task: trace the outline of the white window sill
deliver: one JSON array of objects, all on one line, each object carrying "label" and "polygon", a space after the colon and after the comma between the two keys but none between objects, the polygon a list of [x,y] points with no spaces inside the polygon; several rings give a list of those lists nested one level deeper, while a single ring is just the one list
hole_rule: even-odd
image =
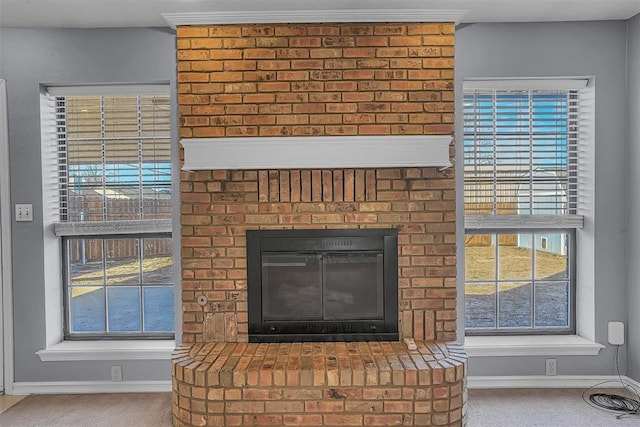
[{"label": "white window sill", "polygon": [[120,340],[118,341],[63,341],[48,348],[36,352],[42,361],[75,361],[98,360],[170,360],[171,354],[175,348],[175,340]]},{"label": "white window sill", "polygon": [[554,356],[569,355],[576,356],[580,355],[589,356],[595,356],[605,346],[576,335],[550,335],[536,336],[526,335],[524,336],[466,336],[464,347],[468,357],[522,356]]}]

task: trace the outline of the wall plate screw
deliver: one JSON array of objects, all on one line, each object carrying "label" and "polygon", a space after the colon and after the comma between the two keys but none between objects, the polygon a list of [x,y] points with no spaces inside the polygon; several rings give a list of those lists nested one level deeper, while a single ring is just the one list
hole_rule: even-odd
[{"label": "wall plate screw", "polygon": [[197,298],[197,302],[200,306],[204,306],[207,304],[208,300],[206,296],[204,295],[199,295]]}]

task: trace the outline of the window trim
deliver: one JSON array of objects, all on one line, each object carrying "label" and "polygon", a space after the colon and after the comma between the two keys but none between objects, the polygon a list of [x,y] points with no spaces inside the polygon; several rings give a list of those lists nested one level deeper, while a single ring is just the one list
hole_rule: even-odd
[{"label": "window trim", "polygon": [[[578,196],[581,203],[577,212],[583,219],[583,228],[576,228],[576,262],[575,279],[576,283],[575,324],[575,337],[594,343],[596,330],[595,317],[595,243],[594,216],[595,210],[593,194],[595,189],[594,171],[595,153],[595,76],[583,75],[584,76],[550,77],[531,76],[509,77],[465,77],[457,82],[458,88],[456,102],[462,105],[464,89],[469,85],[472,89],[486,87],[508,89],[512,86],[522,90],[523,82],[536,84],[532,89],[554,89],[554,82],[581,80],[585,83],[574,89],[581,89],[581,104],[584,121],[578,136],[581,145],[580,158],[583,170],[579,170],[580,187]],[[458,326],[461,333],[461,341],[465,336],[465,327],[464,262],[458,266],[458,309],[461,314],[458,320]],[[458,217],[464,217],[464,197],[463,168],[458,168],[457,177]],[[464,261],[464,247],[465,225],[463,221],[458,221],[458,257]],[[464,132],[462,110],[456,110],[456,133],[461,136]],[[464,160],[463,144],[459,144],[456,150],[457,161],[461,164]],[[494,337],[502,339],[511,338],[509,335],[500,334],[492,336],[478,336],[472,338],[484,340]],[[526,336],[513,336],[524,340],[528,337],[537,339],[550,336]],[[533,343],[529,348],[535,348],[537,344]],[[566,338],[572,335],[561,335]]]},{"label": "window trim", "polygon": [[0,368],[3,372],[0,376],[0,390],[7,394],[12,394],[14,377],[14,335],[13,298],[11,232],[12,221],[10,191],[9,144],[7,98],[7,85],[5,80],[0,78],[0,266],[0,301],[2,313],[0,335],[1,342],[0,347],[0,361]]},{"label": "window trim", "polygon": [[464,339],[464,347],[469,357],[495,357],[518,356],[561,356],[565,355],[576,356],[595,356],[606,346],[575,334],[573,335],[498,335],[485,336],[467,335]]},{"label": "window trim", "polygon": [[477,79],[473,78],[465,79],[463,85],[465,90],[526,90],[550,90],[578,90],[586,88],[591,84],[590,78],[586,77],[566,77],[562,78],[554,77],[538,77],[536,78],[487,78]]},{"label": "window trim", "polygon": [[52,361],[76,361],[99,360],[170,360],[172,353],[175,349],[176,344],[175,340],[139,340],[119,340],[63,341],[36,352],[41,361],[45,362]]},{"label": "window trim", "polygon": [[[57,165],[53,164],[51,157],[57,149],[57,140],[52,139],[51,125],[42,120],[50,114],[48,103],[52,96],[101,95],[111,95],[109,88],[118,94],[128,94],[135,95],[157,93],[158,89],[170,95],[170,122],[169,141],[171,148],[171,155],[175,157],[175,149],[173,143],[175,139],[174,104],[175,99],[171,90],[172,83],[166,79],[152,82],[77,84],[56,84],[46,83],[40,84],[40,101],[41,163],[43,172],[42,187],[42,205],[44,260],[45,316],[44,332],[45,336],[45,352],[50,349],[57,349],[72,342],[82,343],[87,352],[102,352],[98,348],[100,343],[113,347],[118,341],[106,336],[94,336],[84,341],[67,341],[64,335],[66,314],[64,304],[64,292],[61,235],[74,236],[76,232],[91,234],[84,227],[70,222],[60,226],[59,211],[51,207],[57,206],[58,190],[58,178],[49,179],[52,175],[57,176]],[[138,228],[132,224],[127,225],[133,230],[143,232],[172,232],[175,224],[175,214],[172,210],[172,218],[159,220],[141,220]],[[145,343],[164,342],[175,348],[175,340],[160,339],[152,337],[138,337],[127,340],[126,348],[133,347],[139,344],[143,349]],[[176,200],[175,168],[171,166],[171,185],[172,193],[171,200]],[[62,360],[98,360],[89,356],[76,359],[59,359]],[[174,290],[180,290],[174,273]],[[176,324],[174,329],[178,331],[180,325]],[[120,359],[130,359],[125,354]],[[141,355],[140,359],[150,358]],[[175,241],[175,232],[171,237]],[[58,226],[59,235],[55,232]],[[177,250],[174,242],[173,249]]]},{"label": "window trim", "polygon": [[584,228],[584,217],[581,215],[465,215],[464,222],[466,231],[485,230],[516,229],[572,229]]},{"label": "window trim", "polygon": [[44,84],[43,87],[47,95],[54,96],[98,96],[121,95],[138,95],[155,94],[161,91],[165,91],[170,94],[170,81],[157,81],[155,82],[123,83],[118,84],[104,83],[99,83],[87,85],[83,84],[71,84],[67,85],[49,84]]},{"label": "window trim", "polygon": [[[84,333],[80,332],[71,333],[71,311],[69,305],[69,276],[68,278],[69,264],[67,246],[67,239],[81,239],[86,235],[74,235],[72,236],[64,236],[60,238],[62,249],[63,292],[64,324],[64,341],[73,341],[102,340],[106,341],[119,340],[175,340],[175,325],[173,332],[144,332],[144,314],[142,310],[140,314],[141,318],[140,331],[130,332],[119,331],[115,332],[104,331]],[[109,234],[95,234],[85,236],[90,239],[117,239],[121,238],[132,239],[157,238],[173,238],[171,231],[164,233],[151,233],[119,234],[116,232]],[[125,285],[129,287],[140,287],[140,291],[141,304],[144,297],[142,290],[145,286],[152,287],[158,285],[154,284],[144,285],[141,283],[137,285]],[[105,302],[107,298],[106,288],[108,286],[104,283],[105,293]],[[109,314],[105,309],[105,319]],[[175,292],[175,283],[171,284]]]},{"label": "window trim", "polygon": [[147,219],[145,220],[107,221],[93,222],[59,222],[54,224],[54,232],[57,237],[86,236],[97,236],[106,235],[111,236],[116,235],[161,234],[172,233],[172,219]]}]

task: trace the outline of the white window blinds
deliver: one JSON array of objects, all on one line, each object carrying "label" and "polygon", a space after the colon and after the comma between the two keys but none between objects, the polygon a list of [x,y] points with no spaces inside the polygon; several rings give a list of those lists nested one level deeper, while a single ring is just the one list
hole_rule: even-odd
[{"label": "white window blinds", "polygon": [[502,90],[495,80],[483,85],[479,82],[464,83],[464,196],[467,227],[488,224],[546,226],[581,226],[582,219],[579,215],[580,156],[584,108],[585,89],[559,89],[560,84],[534,84],[529,80],[521,83],[527,86],[517,89],[518,81],[509,81]]},{"label": "white window blinds", "polygon": [[[133,86],[121,91],[117,87],[99,86],[89,91],[71,87],[66,95],[65,88],[56,87],[46,93],[43,105],[43,118],[50,123],[42,128],[49,130],[46,151],[55,163],[56,199],[53,203],[59,215],[59,223],[81,224],[94,223],[93,227],[102,231],[114,222],[131,224],[147,220],[169,220],[171,213],[171,162],[170,105],[168,86],[142,87],[138,94]],[[63,230],[66,226],[57,226],[56,231]],[[98,94],[102,90],[106,95]]]}]

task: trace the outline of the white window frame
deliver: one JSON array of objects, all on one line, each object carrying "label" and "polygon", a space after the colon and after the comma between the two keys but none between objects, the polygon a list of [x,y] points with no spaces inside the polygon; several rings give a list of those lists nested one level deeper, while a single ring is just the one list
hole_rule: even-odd
[{"label": "white window frame", "polygon": [[596,354],[602,346],[595,343],[595,288],[594,262],[595,256],[593,220],[594,213],[593,192],[595,186],[594,173],[594,110],[595,96],[594,77],[560,78],[467,79],[463,83],[463,90],[482,89],[506,90],[511,89],[582,89],[582,107],[590,119],[581,129],[579,159],[583,172],[580,176],[578,199],[580,200],[577,215],[559,220],[558,217],[545,219],[538,216],[535,222],[528,223],[516,215],[511,218],[496,219],[488,216],[465,217],[465,230],[485,230],[489,233],[493,230],[507,228],[511,230],[539,228],[549,229],[558,228],[576,228],[576,269],[575,273],[576,293],[574,310],[575,322],[575,335],[513,336],[501,335],[485,336],[466,336],[465,345],[470,356],[496,356],[495,349],[505,350],[500,355],[534,355],[543,347],[549,347],[550,354]]},{"label": "white window frame", "polygon": [[[130,340],[112,340],[64,341],[64,320],[65,316],[63,287],[61,236],[91,235],[99,231],[85,229],[83,225],[68,223],[60,223],[57,209],[58,187],[57,179],[51,179],[54,167],[50,159],[51,150],[57,150],[57,142],[52,140],[51,131],[41,121],[42,166],[43,174],[43,209],[42,214],[43,222],[45,308],[45,348],[36,353],[42,361],[55,360],[123,360],[156,359],[169,360],[175,345],[175,339],[150,340],[142,338],[137,338]],[[170,84],[167,80],[145,83],[77,85],[40,84],[41,118],[47,117],[50,113],[46,101],[51,96],[96,95],[157,93],[158,88],[170,94]],[[124,226],[128,232],[152,233],[172,233],[172,219],[163,220],[130,221]],[[103,228],[100,233],[108,234],[117,232]]]}]

